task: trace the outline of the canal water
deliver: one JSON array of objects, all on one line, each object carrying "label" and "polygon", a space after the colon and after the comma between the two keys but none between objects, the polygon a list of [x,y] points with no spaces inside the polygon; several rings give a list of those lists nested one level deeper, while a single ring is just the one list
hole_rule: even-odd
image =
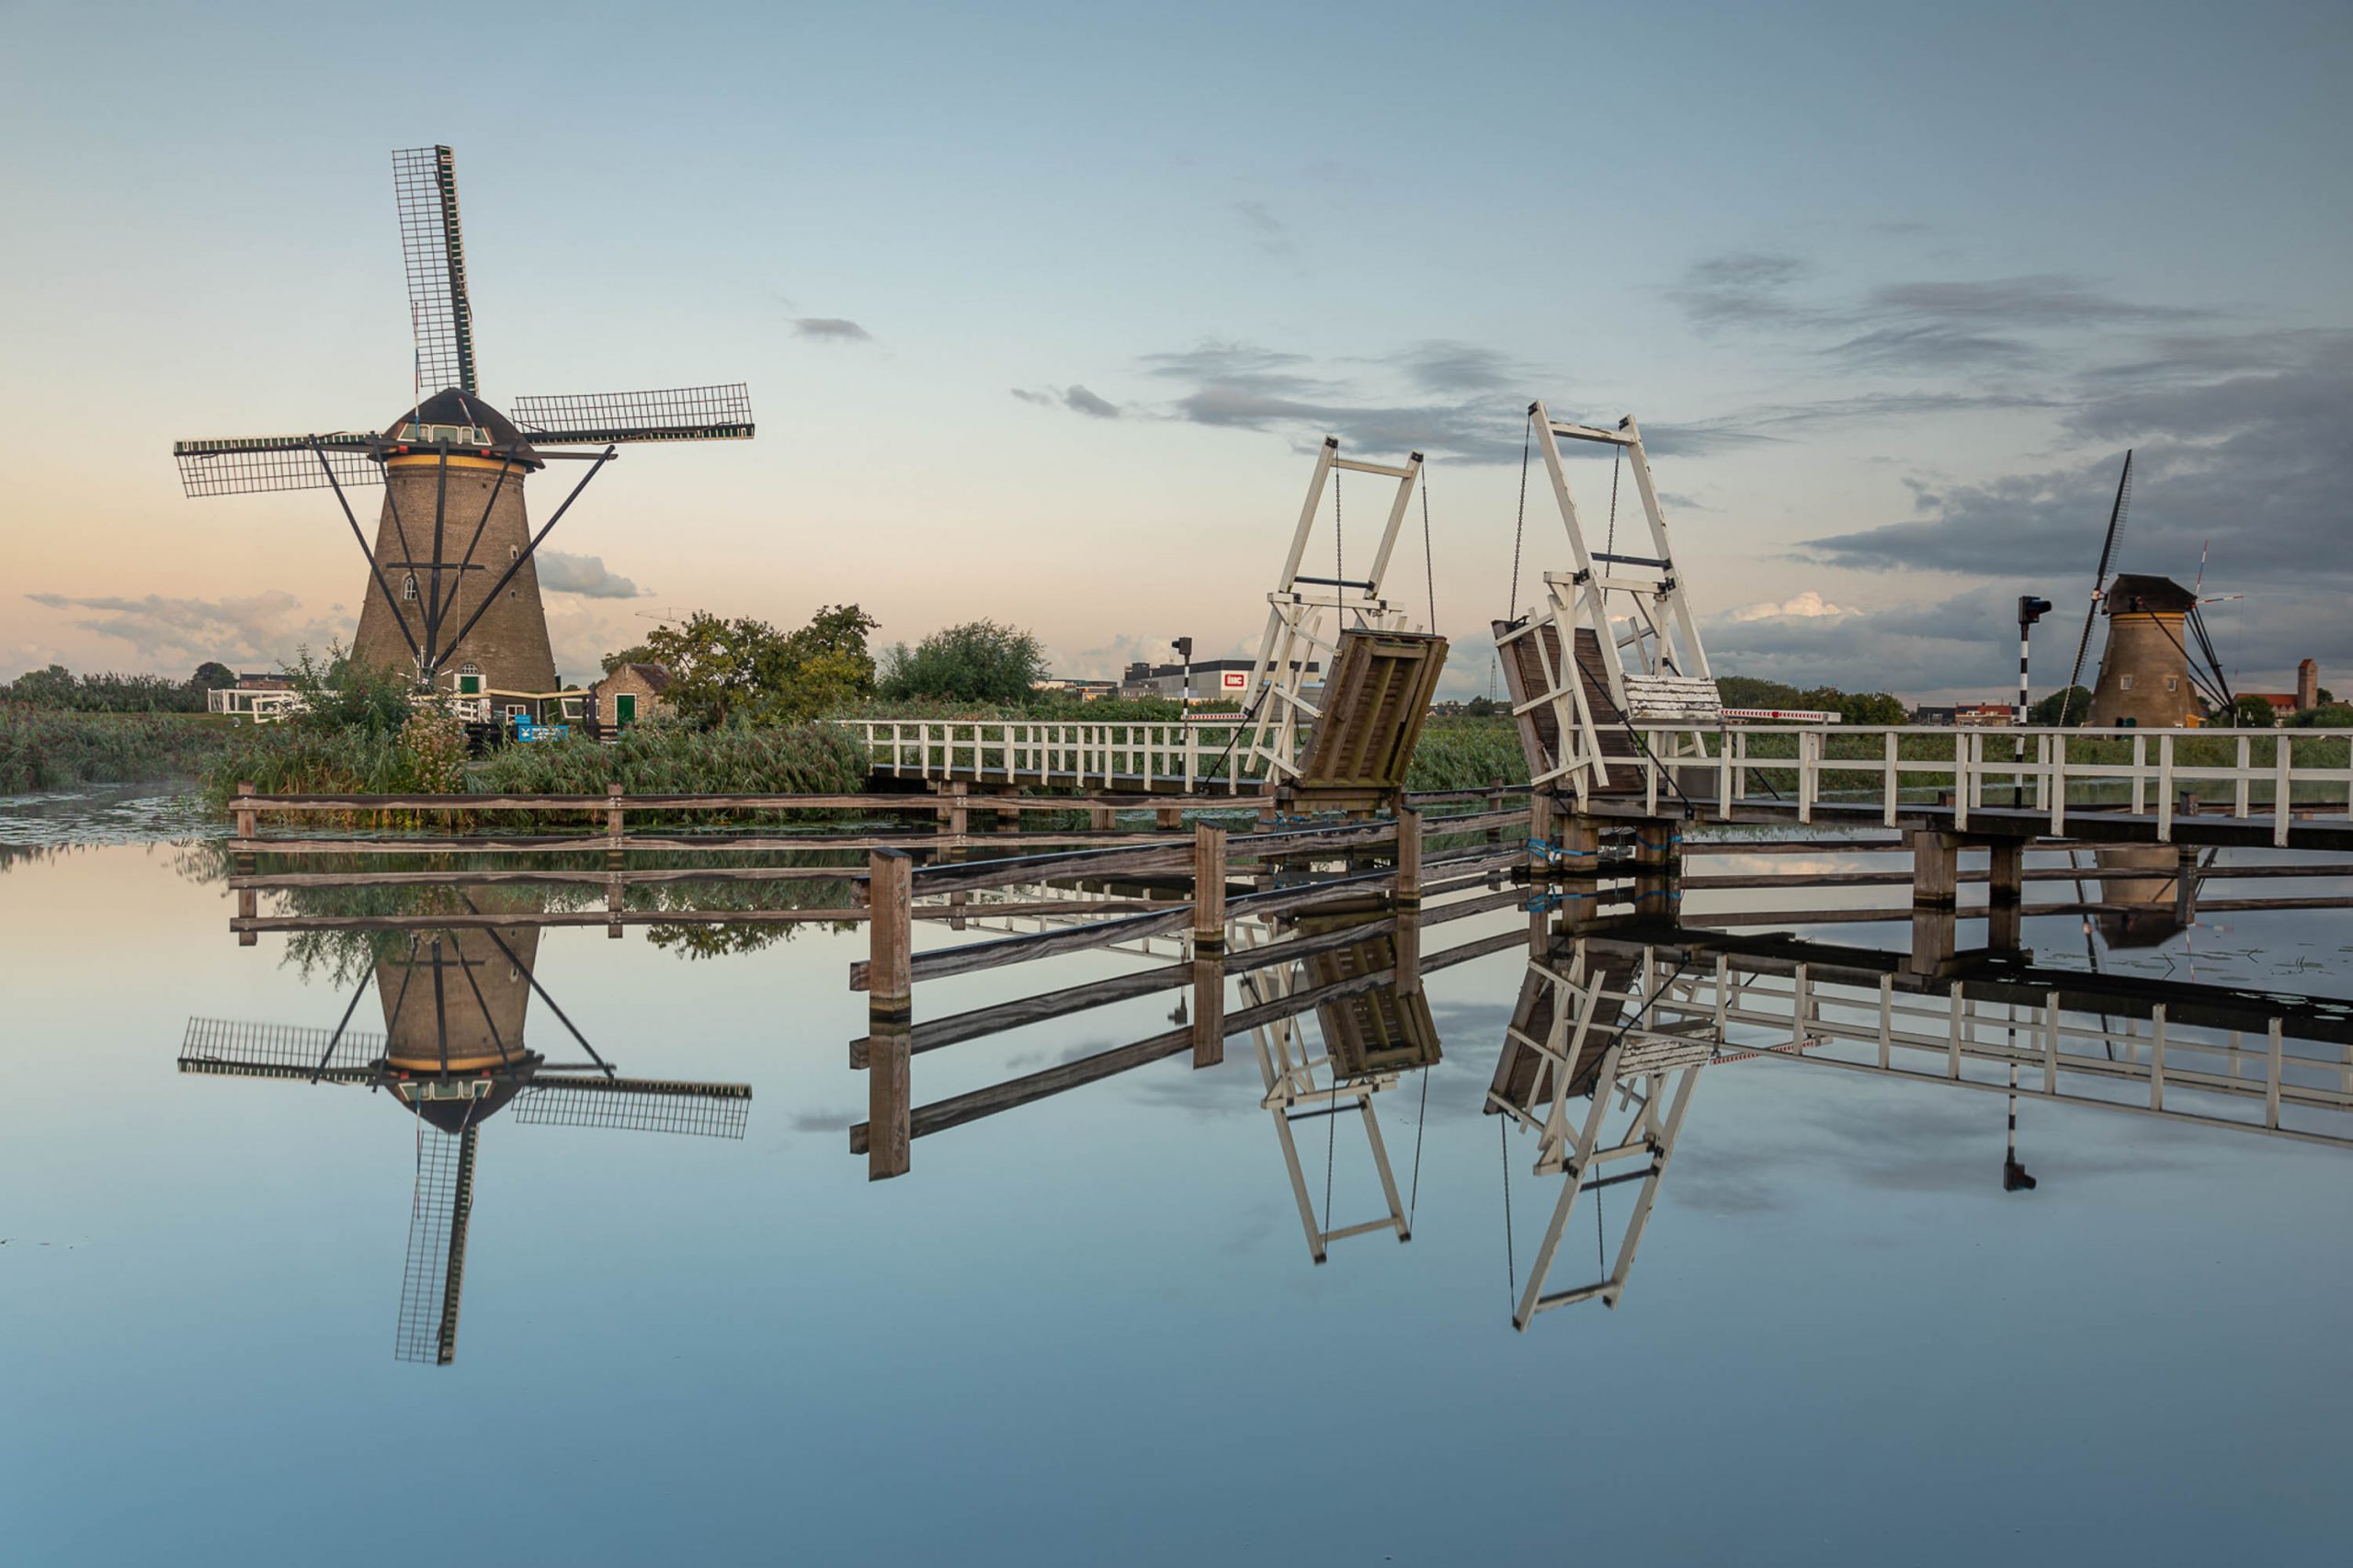
[{"label": "canal water", "polygon": [[[490,1112],[474,1128],[460,1305],[446,1359],[398,1356],[428,1126],[385,1088],[181,1068],[194,1018],[250,1044],[272,1027],[331,1033],[381,948],[315,931],[236,944],[224,861],[171,798],[115,794],[0,811],[0,1559],[30,1564],[781,1562],[1445,1563],[1481,1561],[2042,1562],[2342,1560],[2353,1388],[2340,1344],[2353,1282],[2353,1150],[2096,1107],[2021,1102],[2016,1147],[2033,1188],[2006,1190],[2004,1096],[1760,1056],[1700,1071],[1622,1295],[1512,1320],[1563,1181],[1483,1108],[1529,960],[1507,946],[1422,977],[1440,1057],[1373,1096],[1410,1226],[1336,1239],[1314,1264],[1249,1034],[1200,1071],[1183,1053],[915,1141],[910,1174],[872,1183],[847,1136],[868,1102],[847,1052],[867,1018],[846,977],[865,937],[827,927],[538,931],[522,1042],[557,1063],[593,1049],[626,1077],[749,1087],[703,1135]],[[2024,940],[2044,965],[2290,995],[2353,998],[2353,920],[2313,912],[2222,915],[2181,932],[2086,937],[2076,916],[2028,916]],[[918,1106],[1172,1029],[1184,1017],[1174,989],[915,1057]],[[1388,1213],[1358,1117],[1292,1124],[1309,1207],[1332,1230]],[[1168,961],[1098,951],[917,986],[917,1021]],[[1555,1282],[1603,1273],[1640,1185],[1622,1184],[1574,1210]],[[1425,932],[1425,957],[1528,926],[1502,908]],[[1829,943],[1900,948],[1907,926],[1823,921],[1801,933]],[[1796,903],[1786,888],[1687,899],[1687,913]],[[1705,869],[1853,869],[1863,858],[1781,856]],[[369,908],[452,908],[446,892],[408,892]],[[1850,908],[1898,902],[1885,888],[1818,895]],[[924,926],[922,947],[988,935]],[[384,1031],[372,993],[353,1028]]]}]

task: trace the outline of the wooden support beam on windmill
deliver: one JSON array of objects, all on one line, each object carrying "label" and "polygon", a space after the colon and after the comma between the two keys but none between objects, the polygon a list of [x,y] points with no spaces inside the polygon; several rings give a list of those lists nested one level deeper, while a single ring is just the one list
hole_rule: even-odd
[{"label": "wooden support beam on windmill", "polygon": [[[1263,769],[1285,809],[1339,809],[1363,813],[1395,802],[1443,666],[1448,642],[1433,629],[1415,631],[1382,592],[1398,538],[1420,485],[1423,454],[1414,451],[1402,466],[1341,457],[1337,437],[1324,438],[1277,585],[1267,596],[1270,610],[1245,706],[1249,760]],[[1394,481],[1380,532],[1361,577],[1349,575],[1340,475],[1352,472]],[[1332,574],[1324,576],[1309,564],[1329,492]]]},{"label": "wooden support beam on windmill", "polygon": [[[1571,571],[1541,573],[1542,597],[1537,605],[1493,627],[1532,782],[1584,802],[1594,793],[1641,791],[1638,760],[1649,749],[1663,762],[1706,757],[1705,732],[1720,728],[1722,708],[1688,599],[1685,574],[1677,564],[1638,425],[1631,415],[1608,429],[1554,420],[1540,400],[1529,408],[1534,449],[1540,453],[1571,551]],[[1563,439],[1613,448],[1612,509],[1604,549],[1592,550],[1562,460]],[[1636,543],[1622,551],[1616,544],[1619,464],[1631,475],[1641,521]],[[1634,727],[1646,722],[1690,720],[1691,731],[1650,735]]]}]

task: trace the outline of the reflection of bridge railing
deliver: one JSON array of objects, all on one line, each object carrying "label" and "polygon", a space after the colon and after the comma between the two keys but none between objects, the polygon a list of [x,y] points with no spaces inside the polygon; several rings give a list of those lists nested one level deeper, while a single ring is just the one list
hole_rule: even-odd
[{"label": "reflection of bridge railing", "polygon": [[[1791,814],[1800,822],[1872,815],[1893,826],[1904,809],[1949,793],[1954,831],[1967,831],[1971,812],[2047,815],[2050,833],[2062,835],[2090,812],[2153,816],[2157,841],[2172,842],[2179,798],[2185,791],[2205,797],[2200,814],[2259,821],[2276,845],[2289,845],[2293,818],[2317,816],[2353,829],[2353,731],[2312,729],[2262,733],[1974,727],[1742,724],[1704,732],[1661,721],[1634,724],[1637,756],[1608,758],[1605,799],[1641,800],[1646,815],[1679,812],[1687,800],[1707,815],[1731,820],[1744,810]],[[1698,743],[1700,755],[1669,755],[1677,740]]]},{"label": "reflection of bridge railing", "polygon": [[865,741],[877,771],[897,777],[1015,783],[1195,790],[1205,785],[1266,782],[1265,764],[1250,759],[1237,738],[1243,722],[1239,714],[1182,722],[1122,722],[857,719],[838,722]]}]

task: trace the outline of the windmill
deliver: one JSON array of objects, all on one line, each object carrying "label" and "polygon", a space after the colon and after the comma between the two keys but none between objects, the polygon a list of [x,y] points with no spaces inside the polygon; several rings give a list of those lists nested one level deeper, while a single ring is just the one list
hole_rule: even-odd
[{"label": "windmill", "polygon": [[[364,971],[335,1029],[190,1017],[176,1062],[181,1074],[363,1086],[387,1091],[415,1117],[415,1182],[401,1291],[394,1357],[404,1361],[449,1366],[454,1358],[482,1128],[493,1115],[510,1108],[512,1123],[660,1131],[741,1139],[751,1090],[745,1085],[624,1078],[590,1045],[534,977],[538,931],[478,926],[414,934]],[[583,1063],[552,1063],[523,1044],[524,1013],[535,993],[590,1059]],[[385,1009],[383,1032],[352,1030],[352,1018],[371,983]]]},{"label": "windmill", "polygon": [[[470,718],[533,709],[557,687],[534,554],[620,443],[751,438],[755,431],[743,383],[607,394],[517,397],[508,415],[482,400],[451,150],[437,146],[393,153],[394,188],[415,343],[412,406],[381,430],[176,441],[173,450],[189,497],[323,488],[333,491],[370,572],[352,652],[356,660],[413,670],[417,688],[455,697]],[[523,493],[527,477],[558,460],[589,464],[536,534],[528,524]],[[353,511],[349,489],[381,483],[385,492],[372,549]]]}]

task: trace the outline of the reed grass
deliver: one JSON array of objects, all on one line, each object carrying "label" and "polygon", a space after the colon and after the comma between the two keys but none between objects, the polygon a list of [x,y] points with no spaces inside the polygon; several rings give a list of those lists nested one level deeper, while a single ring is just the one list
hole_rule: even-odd
[{"label": "reed grass", "polygon": [[69,788],[79,784],[161,780],[199,777],[213,758],[234,744],[233,733],[223,723],[198,715],[166,712],[96,712],[45,708],[0,700],[0,794],[18,794]]}]

